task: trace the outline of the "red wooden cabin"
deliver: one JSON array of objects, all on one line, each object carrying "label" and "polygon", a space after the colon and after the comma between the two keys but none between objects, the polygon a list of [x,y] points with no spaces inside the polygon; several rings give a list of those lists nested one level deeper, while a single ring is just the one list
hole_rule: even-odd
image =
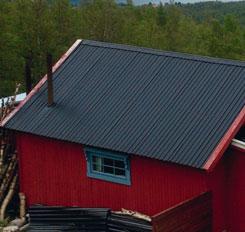
[{"label": "red wooden cabin", "polygon": [[[245,62],[231,61],[118,45],[89,41],[77,41],[53,68],[54,104],[49,107],[47,103],[47,85],[45,76],[13,113],[2,123],[3,127],[15,132],[20,165],[20,189],[27,196],[28,205],[36,204],[90,207],[107,207],[117,210],[124,208],[141,212],[152,216],[204,192],[210,191],[212,195],[213,231],[245,231],[245,170],[244,136],[245,112]],[[233,140],[238,133],[238,140]]]}]

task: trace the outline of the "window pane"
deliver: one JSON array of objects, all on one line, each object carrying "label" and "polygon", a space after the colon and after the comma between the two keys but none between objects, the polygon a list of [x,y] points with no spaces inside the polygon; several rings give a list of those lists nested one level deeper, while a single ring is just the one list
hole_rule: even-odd
[{"label": "window pane", "polygon": [[121,161],[115,160],[115,167],[121,168],[125,168],[125,164],[124,161]]},{"label": "window pane", "polygon": [[93,165],[93,170],[100,172],[104,171],[103,170],[102,162],[102,158],[101,157],[93,156],[92,155]]},{"label": "window pane", "polygon": [[89,149],[87,154],[87,175],[92,178],[97,178],[103,180],[109,181],[122,184],[130,185],[130,163],[127,155],[118,154],[114,154],[111,152],[106,153],[105,151],[101,151],[101,152],[96,149],[95,150]]},{"label": "window pane", "polygon": [[114,166],[113,163],[114,160],[112,159],[104,158],[104,165],[110,166]]},{"label": "window pane", "polygon": [[115,171],[115,175],[121,176],[125,176],[125,170],[119,169],[116,168]]},{"label": "window pane", "polygon": [[114,174],[114,168],[113,167],[105,166],[104,167],[104,171],[105,173]]},{"label": "window pane", "polygon": [[92,156],[92,159],[93,163],[102,163],[102,158],[97,156]]},{"label": "window pane", "polygon": [[102,166],[98,164],[93,164],[93,170],[95,171],[102,172],[103,170],[102,171]]}]

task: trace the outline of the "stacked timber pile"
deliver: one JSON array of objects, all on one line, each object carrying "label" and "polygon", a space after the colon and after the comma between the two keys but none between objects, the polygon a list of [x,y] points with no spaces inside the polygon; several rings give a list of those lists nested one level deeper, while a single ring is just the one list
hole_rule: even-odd
[{"label": "stacked timber pile", "polygon": [[30,232],[45,231],[58,231],[56,232],[66,231],[95,232],[151,232],[152,230],[151,218],[145,215],[135,212],[124,210],[118,212],[114,212],[109,209],[105,208],[84,208],[72,207],[50,206],[35,205],[30,207],[28,211],[29,217],[29,225],[26,231]]},{"label": "stacked timber pile", "polygon": [[[15,149],[15,145],[12,135],[0,128],[0,220],[5,220],[5,212],[9,203],[12,199],[17,189],[17,184],[18,180],[17,169],[18,164],[17,161],[17,157]],[[16,105],[15,101],[20,85],[17,85],[16,90],[14,96],[9,98],[7,102],[1,101],[0,110],[0,124],[8,115],[14,109]]]},{"label": "stacked timber pile", "polygon": [[28,232],[45,231],[70,231],[91,232],[107,232],[107,226],[106,222],[109,209],[98,208],[86,208],[70,207],[46,206],[36,205],[30,207],[28,211],[30,219],[30,225],[27,230]]},{"label": "stacked timber pile", "polygon": [[149,216],[136,212],[128,210],[122,209],[121,211],[115,212],[112,211],[109,213],[107,223],[109,232],[151,232],[152,230],[152,226],[151,219]]}]

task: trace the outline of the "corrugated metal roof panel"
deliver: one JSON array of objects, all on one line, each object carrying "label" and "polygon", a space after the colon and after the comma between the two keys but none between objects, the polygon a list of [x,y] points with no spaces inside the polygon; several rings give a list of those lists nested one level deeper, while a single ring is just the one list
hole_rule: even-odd
[{"label": "corrugated metal roof panel", "polygon": [[127,46],[88,41],[83,41],[58,70],[54,74],[54,87],[55,105],[47,108],[47,85],[43,85],[39,92],[30,99],[5,126],[8,128],[44,136],[123,152],[136,154],[200,168],[204,165],[208,158],[245,104],[245,63],[218,59],[181,54]]}]

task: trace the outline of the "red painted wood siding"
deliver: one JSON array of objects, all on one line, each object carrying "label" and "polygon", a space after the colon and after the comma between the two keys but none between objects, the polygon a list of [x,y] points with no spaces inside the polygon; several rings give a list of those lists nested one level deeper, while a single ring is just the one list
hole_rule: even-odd
[{"label": "red painted wood siding", "polygon": [[115,210],[118,210],[123,207],[128,209],[140,211],[151,216],[190,198],[196,196],[205,191],[212,191],[213,205],[213,231],[218,232],[231,228],[231,231],[244,231],[245,225],[243,218],[245,211],[245,188],[244,184],[245,174],[243,170],[245,163],[245,155],[241,154],[237,151],[229,150],[213,171],[209,173],[202,172],[195,169],[180,166],[138,156],[131,156],[131,186],[122,185],[95,179],[88,178],[86,174],[87,170],[85,157],[81,145],[64,142],[31,135],[25,134],[17,134],[17,141],[20,163],[20,183],[21,191],[25,193],[27,197],[28,204],[38,204],[76,206],[87,207],[109,207]]},{"label": "red painted wood siding", "polygon": [[229,161],[230,167],[228,173],[228,186],[227,190],[228,194],[228,202],[227,200],[228,205],[227,212],[228,212],[229,226],[229,230],[227,231],[234,232],[241,232],[245,231],[245,168],[245,152],[240,151],[235,149],[231,149],[229,152]]},{"label": "red painted wood siding", "polygon": [[208,174],[207,175],[207,180],[208,188],[212,193],[213,216],[213,231],[216,232],[222,232],[227,230],[227,205],[226,207],[227,199],[226,193],[227,191],[227,160],[225,156],[218,164],[213,171]]},{"label": "red painted wood siding", "polygon": [[195,196],[207,190],[206,183],[206,177],[204,173],[191,168],[182,167],[177,165],[172,165],[159,161],[138,156],[131,156],[131,186],[112,183],[87,177],[86,172],[86,162],[82,146],[80,145],[58,141],[20,133],[17,137],[18,149],[20,161],[20,173],[21,191],[25,193],[29,204],[67,205],[71,206],[92,207],[108,207],[117,210],[123,207],[132,210],[136,210],[149,215],[153,215],[163,210],[180,202]]},{"label": "red painted wood siding", "polygon": [[187,200],[171,208],[161,212],[158,214],[152,217],[153,232],[182,232],[180,231],[189,232],[208,232],[212,231],[212,220],[213,222],[212,215],[212,192],[206,192],[198,196]]}]

